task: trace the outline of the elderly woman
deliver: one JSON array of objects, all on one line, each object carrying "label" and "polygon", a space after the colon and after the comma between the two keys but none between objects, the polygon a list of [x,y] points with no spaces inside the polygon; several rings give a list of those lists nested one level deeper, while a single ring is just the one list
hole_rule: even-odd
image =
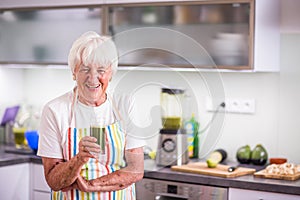
[{"label": "elderly woman", "polygon": [[[144,142],[135,137],[136,131],[132,119],[135,115],[134,103],[131,98],[124,96],[110,95],[107,91],[109,83],[117,69],[117,53],[115,45],[110,38],[101,36],[94,32],[86,32],[73,43],[69,54],[68,63],[71,68],[76,85],[71,91],[47,103],[43,110],[39,132],[40,136],[38,154],[42,158],[46,180],[52,190],[52,199],[119,199],[135,199],[135,190],[134,183],[143,178],[143,148]],[[103,134],[93,138],[91,132],[96,129],[97,134]],[[96,141],[103,138],[100,144]]]}]

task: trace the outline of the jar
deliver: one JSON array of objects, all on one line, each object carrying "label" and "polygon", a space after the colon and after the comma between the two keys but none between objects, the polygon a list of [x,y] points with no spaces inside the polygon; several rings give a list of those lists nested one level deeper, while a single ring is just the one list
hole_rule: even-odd
[{"label": "jar", "polygon": [[164,129],[178,129],[182,127],[183,112],[184,98],[184,91],[183,89],[175,88],[162,88],[161,91],[161,111],[162,125]]}]

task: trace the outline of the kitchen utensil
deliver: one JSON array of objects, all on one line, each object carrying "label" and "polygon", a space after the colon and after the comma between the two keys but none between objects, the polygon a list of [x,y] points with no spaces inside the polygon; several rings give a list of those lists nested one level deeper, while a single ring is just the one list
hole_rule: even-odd
[{"label": "kitchen utensil", "polygon": [[236,166],[232,166],[228,168],[228,172],[232,172],[236,170],[238,168]]},{"label": "kitchen utensil", "polygon": [[269,161],[270,164],[282,164],[287,162],[287,159],[285,158],[270,158]]},{"label": "kitchen utensil", "polygon": [[6,108],[6,109],[3,116],[1,123],[1,126],[5,126],[4,125],[9,122],[14,122],[19,110],[20,106],[13,106],[15,107],[10,107]]},{"label": "kitchen utensil", "polygon": [[26,128],[24,127],[14,127],[12,128],[14,135],[14,139],[16,148],[20,149],[21,148],[25,148],[27,144],[27,142],[25,138],[25,134]]},{"label": "kitchen utensil", "polygon": [[27,141],[28,146],[36,153],[38,148],[38,144],[39,136],[37,131],[35,130],[29,130],[31,131],[26,131],[25,133],[25,137]]},{"label": "kitchen utensil", "polygon": [[220,164],[218,164],[217,167],[213,168],[208,168],[207,164],[204,162],[196,162],[194,163],[190,163],[186,165],[178,166],[173,166],[172,165],[171,170],[183,172],[200,174],[204,175],[208,175],[221,177],[228,178],[236,177],[251,174],[253,174],[256,170],[252,168],[239,167],[237,168],[232,172],[228,172],[228,168],[231,166]]},{"label": "kitchen utensil", "polygon": [[188,146],[187,139],[187,134],[186,134],[184,129],[172,130],[174,129],[161,129],[159,138],[158,147],[156,155],[156,164],[162,166],[182,165],[187,163],[189,159],[188,157],[187,144]]},{"label": "kitchen utensil", "polygon": [[159,140],[156,153],[156,164],[162,166],[168,166],[186,164],[188,161],[188,149],[187,136],[186,131],[182,128],[182,124],[184,101],[184,90],[177,88],[161,88],[161,114],[162,124],[163,128],[159,131]]},{"label": "kitchen utensil", "polygon": [[161,99],[160,97],[161,102],[161,106],[162,110],[161,111],[162,125],[164,129],[177,129],[181,128],[182,124],[183,109],[184,91],[183,89],[173,88],[162,88],[161,91]]}]

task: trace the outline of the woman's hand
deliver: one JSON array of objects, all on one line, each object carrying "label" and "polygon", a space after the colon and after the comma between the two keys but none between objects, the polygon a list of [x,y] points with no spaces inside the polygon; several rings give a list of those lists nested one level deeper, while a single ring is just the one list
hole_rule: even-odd
[{"label": "woman's hand", "polygon": [[79,143],[79,151],[77,155],[80,160],[85,163],[88,162],[89,158],[97,158],[97,156],[100,152],[100,146],[96,143],[97,139],[94,137],[88,136],[86,136],[82,138]]},{"label": "woman's hand", "polygon": [[93,187],[90,182],[81,176],[79,176],[76,181],[76,186],[78,190],[85,192],[92,192],[95,191],[91,188]]},{"label": "woman's hand", "polygon": [[84,136],[79,143],[79,151],[77,155],[68,161],[61,159],[42,157],[44,167],[44,171],[47,182],[50,187],[55,191],[62,190],[67,191],[71,189],[77,189],[76,179],[80,176],[80,172],[83,165],[88,162],[89,158],[96,158],[92,153],[97,154],[97,152],[100,152],[100,147],[96,143],[96,138],[88,136]]},{"label": "woman's hand", "polygon": [[126,150],[125,155],[127,165],[126,167],[109,174],[100,177],[96,179],[90,180],[88,181],[84,179],[79,177],[76,182],[81,187],[79,188],[93,192],[98,191],[102,192],[113,191],[123,189],[140,180],[143,178],[144,170],[144,166],[143,147],[138,148]]}]

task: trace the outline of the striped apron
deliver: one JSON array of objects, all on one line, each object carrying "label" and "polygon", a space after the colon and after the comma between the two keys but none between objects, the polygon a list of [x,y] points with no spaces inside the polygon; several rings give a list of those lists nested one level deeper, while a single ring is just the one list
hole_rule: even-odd
[{"label": "striped apron", "polygon": [[[125,146],[125,134],[121,128],[121,124],[118,120],[118,122],[112,124],[105,127],[105,154],[98,159],[90,158],[88,162],[82,167],[81,172],[81,176],[88,180],[92,180],[120,169],[126,165],[124,158]],[[134,184],[122,190],[107,192],[82,192],[78,190],[74,189],[67,192],[57,191],[58,192],[52,191],[52,200],[135,200],[135,186]],[[72,106],[71,121],[70,126],[67,133],[66,141],[64,147],[64,158],[67,162],[79,152],[79,141],[85,136],[90,135],[90,127],[82,128],[74,126],[75,122],[73,115],[75,106],[78,98],[74,98]],[[113,106],[113,111],[115,116],[116,111],[115,106]]]}]

